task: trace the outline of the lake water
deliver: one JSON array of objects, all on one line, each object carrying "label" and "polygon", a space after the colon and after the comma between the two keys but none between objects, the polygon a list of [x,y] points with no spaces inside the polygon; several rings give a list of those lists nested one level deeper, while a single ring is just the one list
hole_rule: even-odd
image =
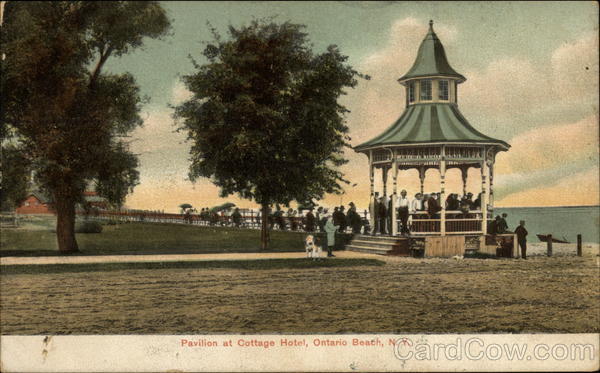
[{"label": "lake water", "polygon": [[528,237],[528,241],[533,242],[540,242],[535,234],[552,234],[554,238],[562,239],[564,236],[570,243],[575,243],[577,234],[582,234],[582,238],[583,242],[587,242],[600,243],[600,206],[583,206],[579,207],[524,207],[502,208],[496,207],[494,210],[494,215],[498,215],[504,213],[508,214],[507,221],[510,230],[514,231],[520,220],[526,220],[525,226],[529,233]]}]

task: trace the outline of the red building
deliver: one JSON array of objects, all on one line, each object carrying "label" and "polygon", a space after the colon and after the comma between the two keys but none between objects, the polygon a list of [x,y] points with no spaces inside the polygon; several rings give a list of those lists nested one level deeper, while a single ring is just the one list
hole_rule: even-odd
[{"label": "red building", "polygon": [[27,197],[16,210],[16,214],[53,214],[51,203],[48,197],[37,191],[30,193]]},{"label": "red building", "polygon": [[[15,212],[18,214],[54,214],[52,207],[52,200],[39,191],[35,191],[30,193],[26,199],[17,208]],[[108,201],[104,198],[100,196],[94,191],[88,191],[84,192],[84,200],[92,207],[101,210],[106,210],[110,208]]]}]

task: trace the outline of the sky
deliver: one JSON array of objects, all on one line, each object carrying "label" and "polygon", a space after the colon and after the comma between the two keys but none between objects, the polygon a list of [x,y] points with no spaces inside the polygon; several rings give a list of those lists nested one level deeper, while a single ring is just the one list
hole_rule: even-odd
[{"label": "sky", "polygon": [[[189,147],[185,133],[177,133],[170,106],[180,103],[190,97],[179,77],[195,72],[190,56],[201,64],[206,61],[201,54],[205,42],[212,40],[209,24],[225,36],[229,25],[240,26],[258,18],[273,17],[276,22],[289,21],[305,25],[315,52],[323,52],[329,44],[336,44],[354,68],[372,77],[370,81],[363,81],[339,100],[351,111],[346,117],[353,146],[380,134],[401,115],[405,107],[405,89],[395,81],[411,67],[431,18],[452,67],[468,79],[458,87],[458,107],[474,127],[485,134],[508,142],[512,147],[496,157],[494,180],[495,206],[519,206],[599,205],[598,138],[598,3],[592,2],[255,2],[164,2],[173,26],[172,34],[162,40],[147,40],[143,49],[108,61],[106,67],[113,72],[129,71],[134,75],[143,93],[152,99],[143,109],[144,126],[132,133],[131,149],[140,156],[140,183],[125,201],[128,208],[176,211],[181,203],[190,203],[199,209],[230,201],[242,207],[254,207],[255,203],[232,196],[220,199],[219,190],[207,178],[192,183],[187,177]],[[345,155],[350,162],[341,168],[351,182],[344,195],[329,195],[320,203],[330,206],[355,202],[359,208],[366,208],[370,196],[367,157],[348,148]],[[399,171],[398,187],[414,195],[419,186],[417,171]],[[446,193],[462,192],[459,170],[449,170],[446,180]],[[477,195],[481,187],[480,170],[472,168],[469,172],[468,190]],[[431,170],[426,173],[425,191],[439,191],[439,171]],[[381,189],[381,177],[376,173],[376,188]]]}]

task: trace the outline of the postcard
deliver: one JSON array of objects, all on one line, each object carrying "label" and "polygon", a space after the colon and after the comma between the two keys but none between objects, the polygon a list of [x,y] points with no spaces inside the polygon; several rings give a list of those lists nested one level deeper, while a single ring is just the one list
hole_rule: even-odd
[{"label": "postcard", "polygon": [[595,371],[599,369],[600,312],[599,59],[597,2],[195,1],[36,1],[1,1],[1,114],[0,370],[8,372],[485,371]]}]

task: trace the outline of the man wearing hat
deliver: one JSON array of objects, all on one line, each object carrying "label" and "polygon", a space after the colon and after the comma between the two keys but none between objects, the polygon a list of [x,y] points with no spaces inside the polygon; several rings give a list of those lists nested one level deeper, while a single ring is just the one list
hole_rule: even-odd
[{"label": "man wearing hat", "polygon": [[398,211],[398,217],[400,221],[402,226],[401,231],[402,234],[410,234],[408,225],[409,211],[410,203],[407,197],[407,190],[402,190],[399,197],[397,201]]},{"label": "man wearing hat", "polygon": [[369,212],[372,223],[371,230],[371,234],[375,236],[379,229],[379,219],[378,215],[379,205],[379,193],[375,192],[369,205]]},{"label": "man wearing hat", "polygon": [[305,230],[308,232],[314,232],[315,228],[315,217],[313,213],[313,207],[310,207],[308,212],[305,217]]},{"label": "man wearing hat", "polygon": [[388,211],[387,207],[386,198],[385,196],[381,196],[379,200],[378,206],[377,213],[379,228],[381,235],[386,235],[387,233],[387,219]]},{"label": "man wearing hat", "polygon": [[527,230],[525,228],[525,221],[521,219],[519,226],[515,229],[515,233],[517,236],[518,245],[520,246],[521,250],[521,256],[523,259],[527,259],[526,254],[527,246],[527,242],[526,237],[528,234]]},{"label": "man wearing hat", "polygon": [[352,232],[356,234],[359,234],[361,230],[361,218],[359,214],[357,213],[355,204],[352,202],[350,202],[347,217],[349,225],[352,227]]}]

